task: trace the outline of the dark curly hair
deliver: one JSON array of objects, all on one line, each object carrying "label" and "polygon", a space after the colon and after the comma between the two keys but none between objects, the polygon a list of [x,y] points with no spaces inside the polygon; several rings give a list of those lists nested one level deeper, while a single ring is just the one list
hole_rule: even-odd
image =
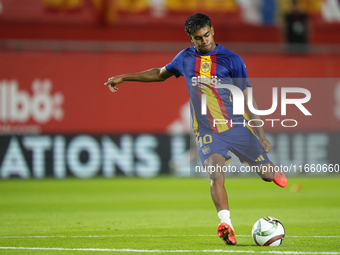
[{"label": "dark curly hair", "polygon": [[211,19],[206,14],[200,13],[195,13],[188,17],[186,21],[185,22],[185,29],[186,33],[190,34],[208,25],[209,26],[211,27]]}]

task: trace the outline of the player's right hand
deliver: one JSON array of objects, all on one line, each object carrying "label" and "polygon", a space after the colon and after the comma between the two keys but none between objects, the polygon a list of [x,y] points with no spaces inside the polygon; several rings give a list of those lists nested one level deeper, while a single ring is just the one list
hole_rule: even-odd
[{"label": "player's right hand", "polygon": [[115,76],[110,78],[109,77],[108,82],[104,83],[105,86],[106,84],[109,88],[111,92],[115,92],[118,91],[118,87],[117,89],[116,85],[122,83],[123,81],[122,77],[120,76]]}]

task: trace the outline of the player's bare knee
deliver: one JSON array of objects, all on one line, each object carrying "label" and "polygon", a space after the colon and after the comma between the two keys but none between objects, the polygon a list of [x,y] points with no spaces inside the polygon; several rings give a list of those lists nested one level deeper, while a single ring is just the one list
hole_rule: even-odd
[{"label": "player's bare knee", "polygon": [[210,185],[212,189],[215,189],[217,187],[224,187],[224,175],[222,179],[222,177],[218,178],[210,178]]},{"label": "player's bare knee", "polygon": [[224,157],[222,155],[218,154],[214,154],[210,156],[204,161],[203,165],[206,166],[223,166],[224,164]]},{"label": "player's bare knee", "polygon": [[215,172],[210,172],[209,174],[210,180],[214,181],[217,180],[215,181],[221,182],[221,180],[224,184],[224,172],[222,171],[213,171]]}]

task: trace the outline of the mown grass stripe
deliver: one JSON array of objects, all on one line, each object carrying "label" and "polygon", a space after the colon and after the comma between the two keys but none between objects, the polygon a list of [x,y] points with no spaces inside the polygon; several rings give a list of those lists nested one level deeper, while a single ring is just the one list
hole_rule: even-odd
[{"label": "mown grass stripe", "polygon": [[[0,239],[8,239],[12,238],[14,239],[19,238],[17,239],[34,238],[38,238],[36,239],[43,238],[93,238],[114,237],[217,237],[217,235],[125,235],[121,234],[123,235],[88,235],[80,236],[82,235],[76,236],[0,236]],[[293,235],[295,236],[286,236],[284,237],[293,238],[340,238],[340,236],[299,236]],[[251,235],[235,235],[238,237],[251,237]]]},{"label": "mown grass stripe", "polygon": [[115,252],[134,252],[157,253],[213,253],[239,253],[274,254],[294,254],[327,255],[336,255],[340,254],[340,252],[309,252],[287,251],[265,251],[243,250],[237,250],[233,249],[225,250],[221,249],[209,250],[160,250],[154,249],[156,250],[140,249],[131,249],[127,248],[125,249],[91,248],[63,248],[53,247],[49,248],[45,247],[0,247],[0,249],[5,250],[34,250],[67,251],[92,251]]}]

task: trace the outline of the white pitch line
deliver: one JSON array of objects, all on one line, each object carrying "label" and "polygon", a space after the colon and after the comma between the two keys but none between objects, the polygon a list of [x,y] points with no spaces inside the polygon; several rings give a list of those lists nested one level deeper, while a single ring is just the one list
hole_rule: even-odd
[{"label": "white pitch line", "polygon": [[267,251],[241,250],[237,250],[233,249],[229,250],[218,249],[212,250],[162,250],[154,249],[156,250],[136,249],[121,249],[87,248],[62,248],[54,247],[50,248],[40,247],[0,247],[0,249],[7,250],[46,250],[69,251],[86,251],[121,252],[128,252],[161,253],[218,253],[241,253],[264,254],[285,254],[318,255],[336,255],[340,254],[340,252],[309,252],[287,251],[273,251],[275,250]]},{"label": "white pitch line", "polygon": [[17,239],[26,238],[71,238],[93,238],[112,237],[203,237],[218,236],[216,235],[89,235],[87,236],[0,236],[0,239],[7,239],[14,238],[12,239],[19,238]]},{"label": "white pitch line", "polygon": [[[114,237],[215,237],[218,235],[89,235],[85,236],[78,235],[80,236],[0,236],[0,239],[9,239],[14,238],[12,239],[38,238],[36,239],[43,238],[93,238]],[[340,236],[285,236],[288,238],[340,238]],[[236,237],[251,237],[251,235],[236,235]]]}]

